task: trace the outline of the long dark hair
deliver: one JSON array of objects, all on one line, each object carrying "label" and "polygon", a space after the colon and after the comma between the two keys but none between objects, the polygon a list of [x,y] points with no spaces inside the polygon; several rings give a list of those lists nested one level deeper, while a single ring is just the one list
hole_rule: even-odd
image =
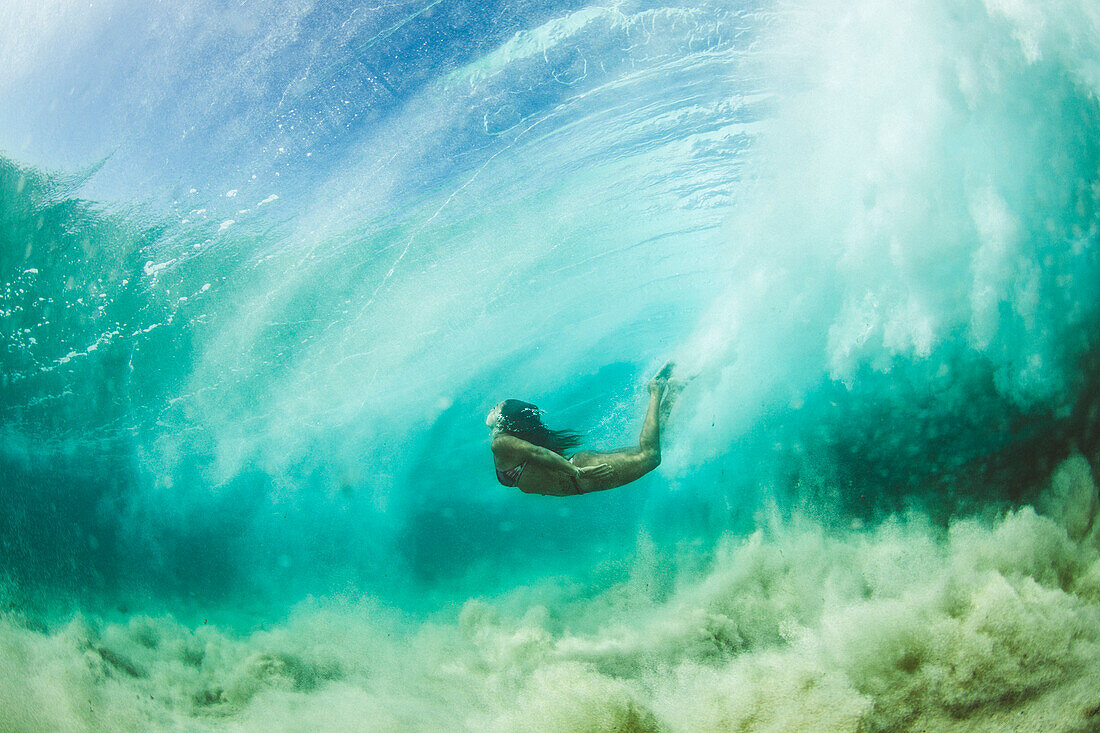
[{"label": "long dark hair", "polygon": [[509,398],[501,404],[501,421],[500,426],[502,431],[533,444],[546,448],[563,456],[566,451],[579,445],[582,440],[582,434],[566,430],[550,430],[541,419],[542,412],[536,405]]}]

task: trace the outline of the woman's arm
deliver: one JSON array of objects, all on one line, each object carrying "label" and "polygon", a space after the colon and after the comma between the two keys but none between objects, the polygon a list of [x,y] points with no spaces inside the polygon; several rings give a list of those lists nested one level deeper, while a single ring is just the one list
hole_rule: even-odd
[{"label": "woman's arm", "polygon": [[558,454],[554,452],[510,435],[500,435],[493,440],[491,447],[494,453],[509,462],[521,463],[531,461],[550,469],[562,472],[577,478],[580,474],[580,469]]}]

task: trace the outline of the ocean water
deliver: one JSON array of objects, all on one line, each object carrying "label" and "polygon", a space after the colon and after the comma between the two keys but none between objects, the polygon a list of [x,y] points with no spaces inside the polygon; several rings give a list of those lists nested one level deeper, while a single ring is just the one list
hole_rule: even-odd
[{"label": "ocean water", "polygon": [[[1086,731],[1100,729],[1100,10],[1091,0],[549,2],[255,0],[249,3],[7,0],[0,9],[0,581],[0,729],[7,731]],[[483,415],[504,397],[538,402],[551,426],[582,430],[591,449],[629,445],[642,425],[646,380],[669,358],[688,383],[663,434],[663,465],[636,484],[568,499],[527,495],[495,483]]]}]

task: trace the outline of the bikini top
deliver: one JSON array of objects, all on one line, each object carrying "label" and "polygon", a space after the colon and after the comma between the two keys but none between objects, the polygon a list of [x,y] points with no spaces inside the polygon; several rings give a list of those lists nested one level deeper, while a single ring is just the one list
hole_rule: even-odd
[{"label": "bikini top", "polygon": [[502,471],[496,468],[496,473],[498,480],[502,485],[510,487],[517,487],[520,475],[526,465],[526,461],[513,468],[506,471]]}]

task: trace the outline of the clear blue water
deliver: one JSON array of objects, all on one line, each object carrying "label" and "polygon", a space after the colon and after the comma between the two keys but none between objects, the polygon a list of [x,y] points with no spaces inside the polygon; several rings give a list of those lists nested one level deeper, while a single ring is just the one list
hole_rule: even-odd
[{"label": "clear blue water", "polygon": [[[0,662],[11,682],[0,694],[4,730],[1004,730],[1090,730],[1100,701],[1100,541],[1095,478],[1100,452],[1100,14],[1088,2],[765,3],[336,2],[11,3],[0,14],[0,333],[3,337],[0,407]],[[648,377],[669,358],[691,381],[669,422],[660,469],[619,490],[569,499],[525,495],[495,483],[483,415],[507,396],[539,403],[550,425],[584,430],[588,447],[611,449],[636,439]]]}]

